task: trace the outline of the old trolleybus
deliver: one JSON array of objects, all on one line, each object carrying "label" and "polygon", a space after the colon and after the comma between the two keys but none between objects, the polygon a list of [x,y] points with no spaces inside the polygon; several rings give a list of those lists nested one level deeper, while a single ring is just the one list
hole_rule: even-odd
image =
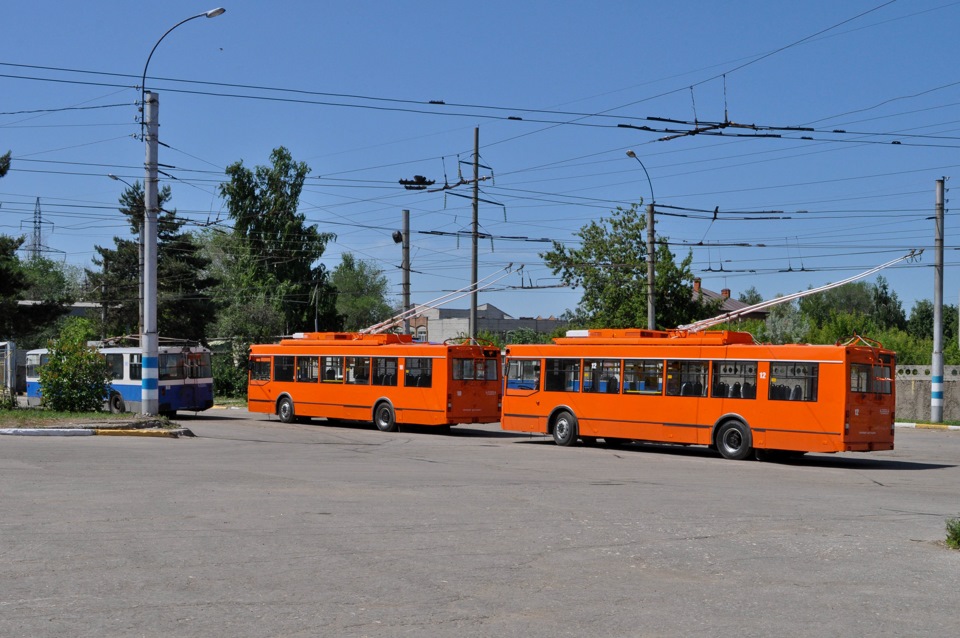
[{"label": "old trolleybus", "polygon": [[[211,361],[211,351],[199,345],[185,343],[181,345],[163,345],[158,347],[158,409],[160,414],[170,416],[179,411],[197,412],[207,410],[213,406],[213,385]],[[141,408],[142,384],[141,371],[142,351],[139,346],[130,347],[107,345],[99,345],[96,350],[106,358],[111,378],[104,407],[115,413],[132,411],[137,413]],[[39,368],[49,360],[48,349],[36,349],[26,352],[26,379],[27,399],[28,405],[39,405],[41,401]]]},{"label": "old trolleybus", "polygon": [[409,334],[299,333],[274,345],[252,345],[249,362],[248,410],[276,415],[285,423],[311,417],[323,417],[333,420],[373,421],[381,431],[396,431],[398,424],[445,426],[463,423],[491,423],[499,421],[501,390],[499,379],[501,358],[499,348],[471,343],[415,343]]},{"label": "old trolleybus", "polygon": [[791,453],[890,450],[894,447],[895,353],[861,337],[838,345],[757,345],[749,333],[722,331],[697,332],[636,330],[575,330],[547,345],[513,345],[506,349],[507,382],[503,402],[502,429],[551,434],[557,444],[565,446],[602,437],[609,445],[631,440],[712,446],[728,459],[746,459],[755,450],[761,457],[776,450]]}]

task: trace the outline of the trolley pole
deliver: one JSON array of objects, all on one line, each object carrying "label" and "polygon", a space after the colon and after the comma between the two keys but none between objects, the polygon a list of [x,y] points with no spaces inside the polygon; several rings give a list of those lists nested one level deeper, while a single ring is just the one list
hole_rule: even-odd
[{"label": "trolley pole", "polygon": [[943,379],[944,371],[942,338],[943,334],[942,316],[943,312],[943,260],[944,238],[944,196],[945,178],[936,180],[936,198],[935,221],[936,230],[935,241],[935,265],[934,310],[931,399],[931,422],[940,423],[943,419]]}]

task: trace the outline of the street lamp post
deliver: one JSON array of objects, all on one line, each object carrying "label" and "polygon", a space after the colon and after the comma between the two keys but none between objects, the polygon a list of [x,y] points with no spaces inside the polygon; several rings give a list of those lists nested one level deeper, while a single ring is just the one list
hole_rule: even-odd
[{"label": "street lamp post", "polygon": [[166,31],[154,45],[146,61],[141,82],[141,102],[143,107],[142,132],[145,145],[144,220],[143,227],[144,257],[142,321],[140,345],[142,351],[141,412],[146,415],[156,415],[159,410],[158,379],[158,359],[159,341],[157,327],[157,267],[158,257],[157,234],[157,220],[159,207],[158,194],[158,120],[159,98],[157,93],[145,90],[145,82],[149,63],[156,49],[166,36],[178,27],[189,21],[202,17],[213,18],[225,12],[225,8],[217,8],[184,19]]},{"label": "street lamp post", "polygon": [[655,198],[649,174],[643,163],[633,150],[627,150],[626,155],[637,160],[643,169],[649,184],[651,195],[647,208],[647,291],[648,295],[647,312],[647,327],[651,330],[656,330],[655,295],[655,241],[654,218],[654,208]]}]

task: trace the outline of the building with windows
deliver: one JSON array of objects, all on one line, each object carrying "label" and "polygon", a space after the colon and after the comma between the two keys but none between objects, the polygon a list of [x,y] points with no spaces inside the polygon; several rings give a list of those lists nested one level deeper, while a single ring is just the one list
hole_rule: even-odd
[{"label": "building with windows", "polygon": [[[410,330],[417,340],[435,342],[461,337],[469,334],[469,309],[437,308],[423,309],[421,314],[410,321]],[[540,333],[548,334],[566,325],[565,321],[552,317],[513,317],[491,304],[482,304],[477,306],[477,332],[486,332],[494,334],[508,341],[512,333],[521,329],[527,329]]]}]

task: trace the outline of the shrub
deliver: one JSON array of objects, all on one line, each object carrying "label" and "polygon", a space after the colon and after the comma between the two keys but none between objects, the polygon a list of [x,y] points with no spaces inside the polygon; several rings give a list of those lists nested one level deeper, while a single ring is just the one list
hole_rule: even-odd
[{"label": "shrub", "polygon": [[109,368],[105,358],[93,348],[86,346],[80,338],[62,337],[50,343],[48,362],[41,367],[39,371],[41,394],[41,404],[45,407],[58,411],[79,412],[102,411],[110,380]]},{"label": "shrub", "polygon": [[946,544],[950,547],[956,549],[960,549],[960,518],[951,518],[946,521],[946,529],[947,533]]}]

